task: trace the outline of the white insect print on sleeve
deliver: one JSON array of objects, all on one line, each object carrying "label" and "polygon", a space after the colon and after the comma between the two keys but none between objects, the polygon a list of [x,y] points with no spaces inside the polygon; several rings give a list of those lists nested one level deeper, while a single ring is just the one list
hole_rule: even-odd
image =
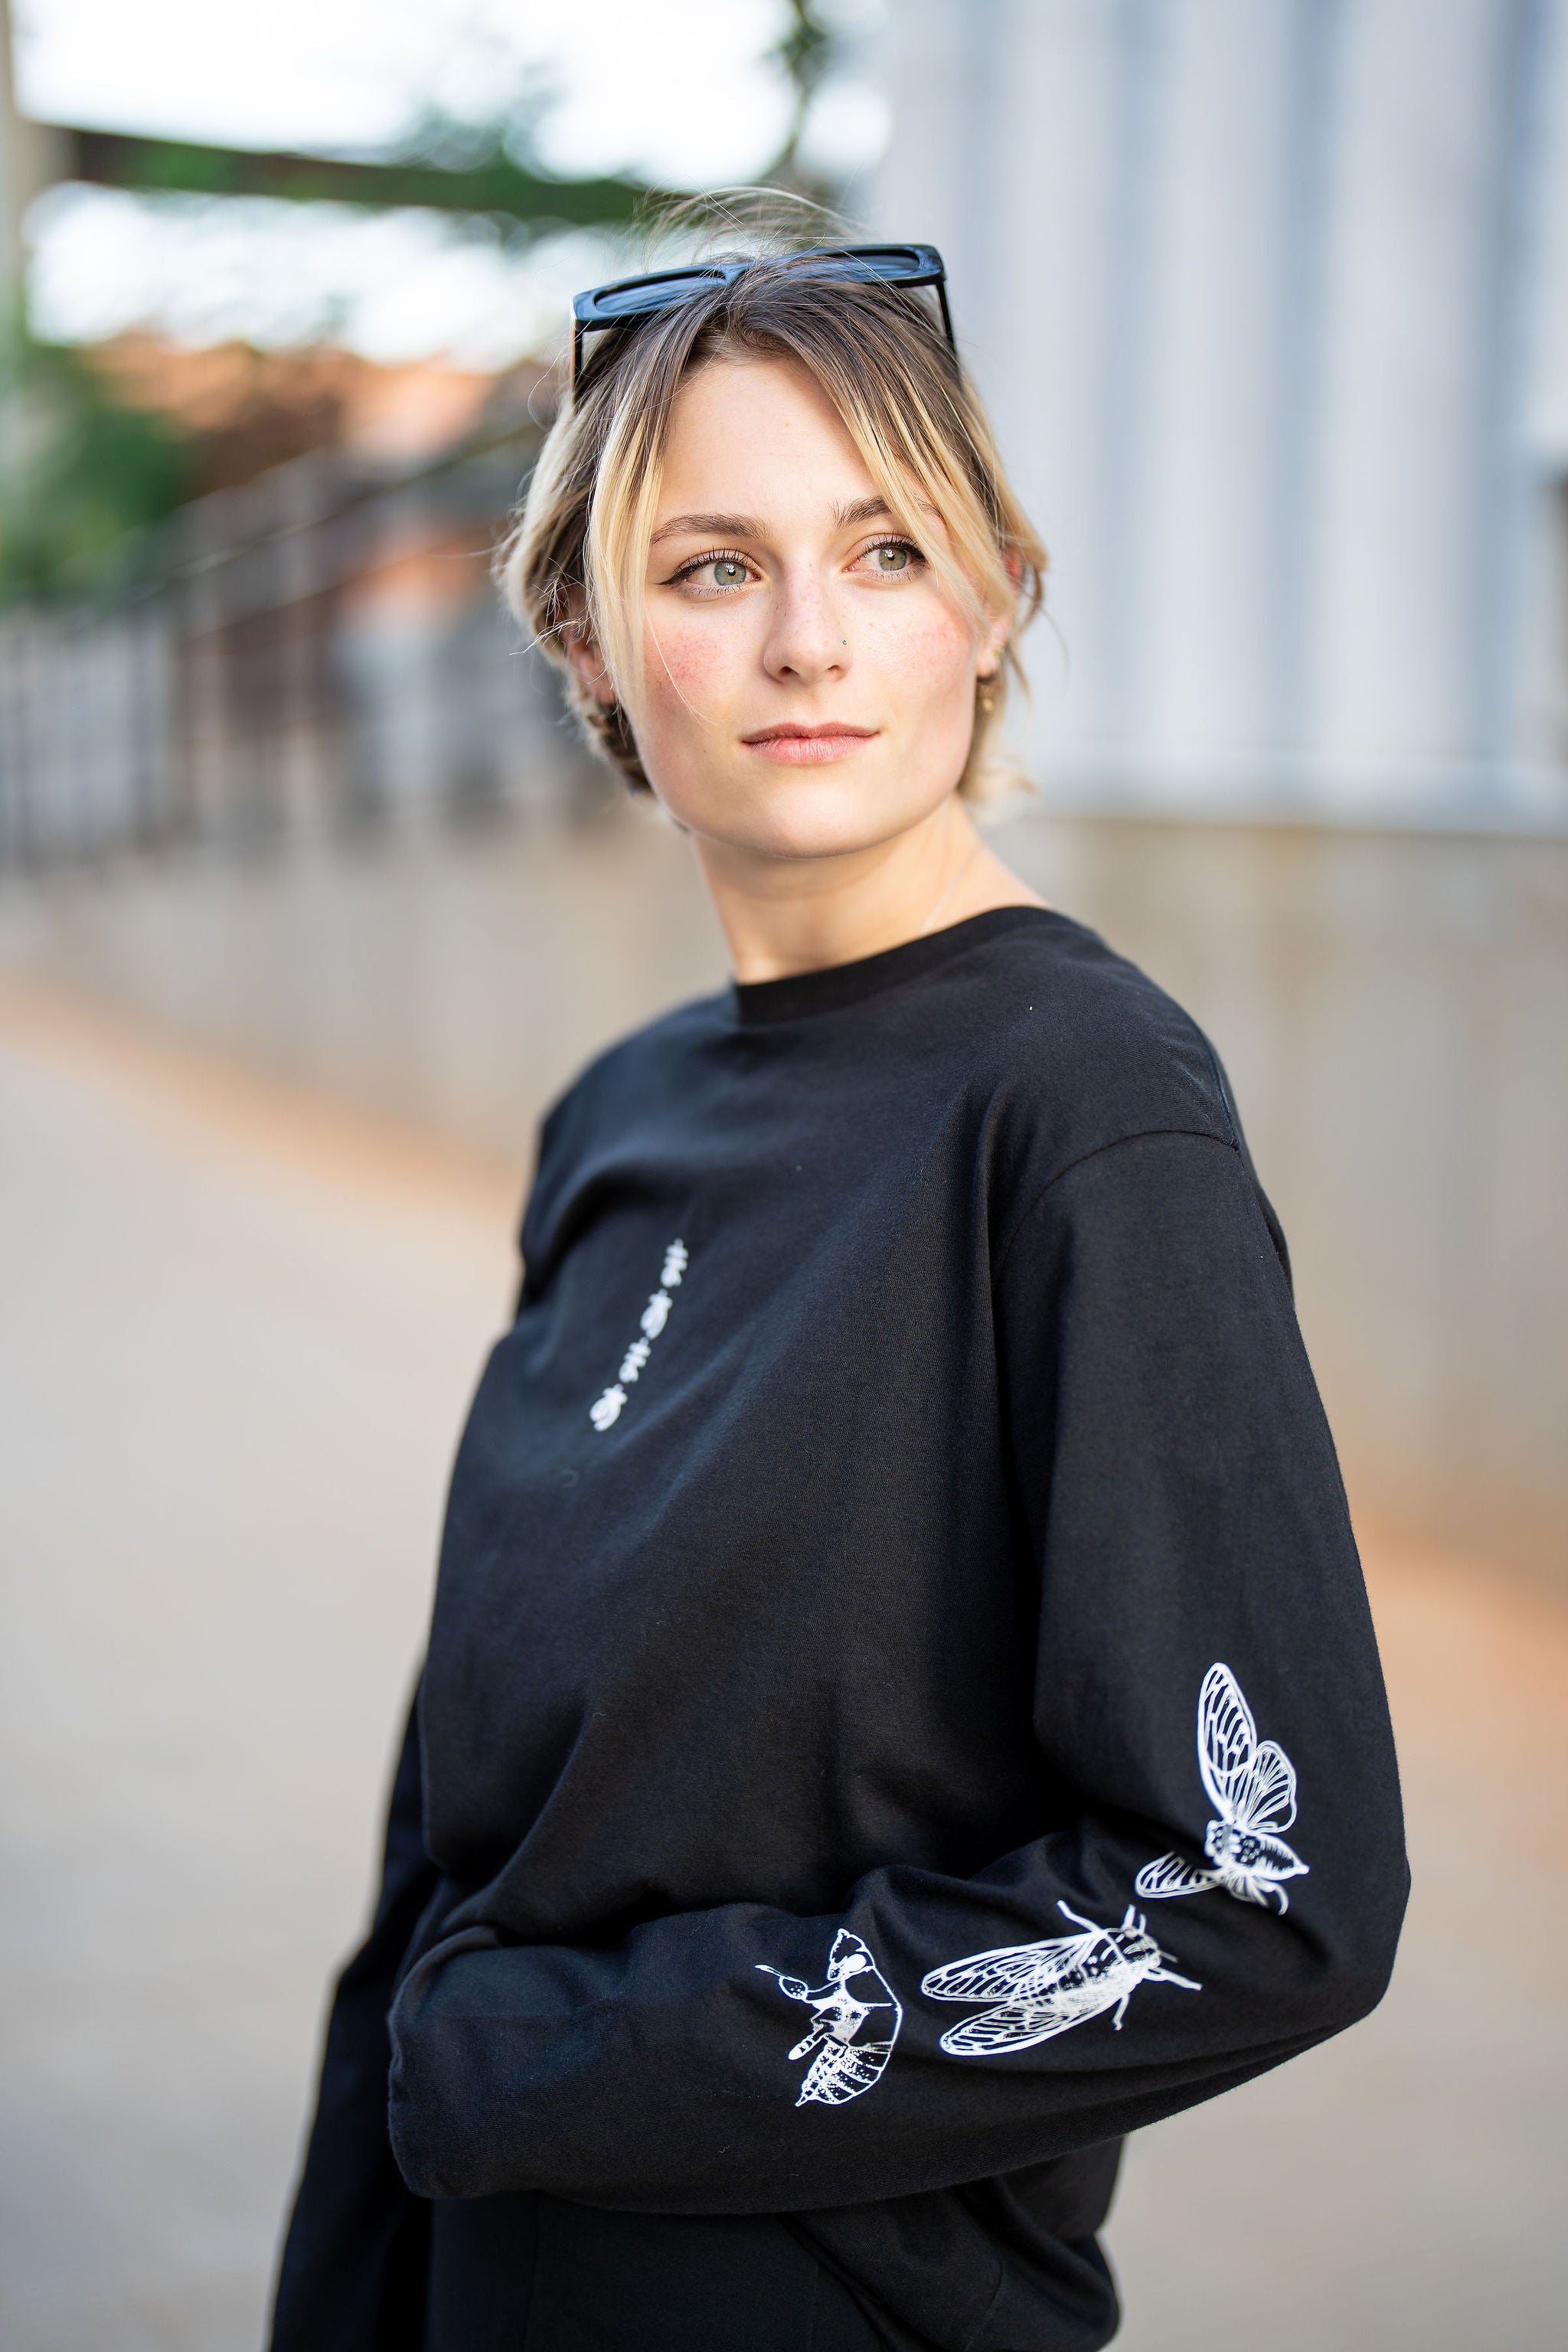
[{"label": "white insect print on sleeve", "polygon": [[653,1343],[667,1326],[672,1305],[670,1292],[679,1286],[690,1255],[683,1240],[677,1238],[665,1248],[659,1288],[650,1297],[640,1317],[640,1337],[633,1339],[621,1362],[616,1382],[606,1388],[588,1409],[594,1430],[604,1433],[616,1422],[627,1402],[627,1389],[638,1381],[649,1360]]},{"label": "white insect print on sleeve", "polygon": [[838,1930],[829,1954],[826,1983],[816,1988],[760,1962],[756,1966],[777,1979],[781,1990],[793,2000],[807,2004],[814,2013],[811,2028],[788,2053],[792,2061],[813,2056],[795,2102],[797,2107],[813,2102],[838,2105],[873,2087],[882,2075],[902,2022],[902,2009],[863,1940],[846,1929]]},{"label": "white insect print on sleeve", "polygon": [[1217,1816],[1208,1823],[1205,1839],[1205,1867],[1168,1853],[1138,1872],[1135,1890],[1146,1899],[1167,1899],[1220,1887],[1237,1899],[1285,1912],[1289,1902],[1282,1881],[1310,1870],[1279,1832],[1292,1826],[1296,1813],[1296,1775],[1289,1759],[1273,1740],[1258,1744],[1254,1719],[1232,1671],[1216,1662],[1203,1678],[1197,1710],[1197,1752],[1201,1779]]},{"label": "white insect print on sleeve", "polygon": [[921,1991],[940,2000],[998,2003],[942,2033],[940,2047],[953,2056],[971,2057],[1026,2050],[1112,2009],[1114,2029],[1120,2032],[1132,1992],[1148,1981],[1198,1990],[1202,1986],[1163,1965],[1169,1958],[1147,1932],[1143,1918],[1130,1905],[1119,1927],[1103,1927],[1080,1916],[1061,1900],[1057,1908],[1081,1930],[1079,1934],[981,1952],[931,1971],[922,1979]]}]

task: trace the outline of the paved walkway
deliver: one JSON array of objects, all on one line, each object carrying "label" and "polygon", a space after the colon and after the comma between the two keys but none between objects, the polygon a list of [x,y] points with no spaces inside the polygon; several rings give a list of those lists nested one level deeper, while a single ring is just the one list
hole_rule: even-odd
[{"label": "paved walkway", "polygon": [[[47,1005],[0,992],[0,1433],[4,1623],[0,1625],[1,1961],[0,2342],[5,2352],[255,2352],[277,2223],[295,2158],[324,1979],[360,1915],[387,1749],[420,1638],[445,1475],[467,1388],[509,1297],[517,1186],[503,1177]],[[1324,2050],[1136,2142],[1110,2237],[1131,2310],[1125,2352],[1554,2352],[1568,2339],[1562,2158],[1568,1947],[1568,1612],[1456,1567],[1376,1549],[1370,1562],[1407,1776],[1418,1890],[1393,1994],[1373,2021]]]}]

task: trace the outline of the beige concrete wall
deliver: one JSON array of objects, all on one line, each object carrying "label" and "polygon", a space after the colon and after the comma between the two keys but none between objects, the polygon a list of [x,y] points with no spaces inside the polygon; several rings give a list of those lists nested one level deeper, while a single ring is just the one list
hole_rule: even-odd
[{"label": "beige concrete wall", "polygon": [[[1054,902],[1094,924],[1180,997],[1210,1031],[1228,1064],[1262,1175],[1283,1216],[1296,1258],[1301,1315],[1361,1512],[1447,1547],[1568,1579],[1568,841],[1054,817],[1037,811],[999,835],[1007,856]],[[358,848],[140,866],[8,886],[0,899],[0,963],[99,997],[162,1026],[347,1098],[463,1139],[516,1166],[520,1193],[539,1108],[595,1047],[667,1004],[723,981],[722,948],[680,838],[658,822],[608,803],[599,816],[529,818],[471,835],[404,833]]]}]

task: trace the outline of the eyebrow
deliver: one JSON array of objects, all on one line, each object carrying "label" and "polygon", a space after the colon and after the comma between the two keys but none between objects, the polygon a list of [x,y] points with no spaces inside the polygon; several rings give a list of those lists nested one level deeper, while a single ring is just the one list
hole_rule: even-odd
[{"label": "eyebrow", "polygon": [[875,494],[836,509],[836,519],[841,527],[847,528],[884,517],[890,519],[892,511],[879,494]]},{"label": "eyebrow", "polygon": [[756,519],[732,514],[708,512],[679,515],[669,519],[653,533],[651,544],[656,544],[668,538],[682,535],[700,535],[736,538],[757,538],[764,535]]},{"label": "eyebrow", "polygon": [[[651,545],[676,536],[693,535],[757,540],[766,536],[765,527],[755,518],[723,512],[697,512],[670,517],[652,534]],[[848,528],[883,517],[890,517],[891,511],[880,495],[873,495],[834,509],[835,520],[840,528]]]}]

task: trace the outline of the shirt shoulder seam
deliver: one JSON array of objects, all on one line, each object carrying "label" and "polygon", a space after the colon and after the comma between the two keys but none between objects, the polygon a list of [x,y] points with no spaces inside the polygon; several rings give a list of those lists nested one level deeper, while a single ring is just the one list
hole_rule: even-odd
[{"label": "shirt shoulder seam", "polygon": [[1239,1145],[1233,1136],[1228,1137],[1209,1129],[1163,1125],[1124,1134],[1081,1153],[1055,1172],[1018,1211],[996,1259],[995,1276],[1000,1279],[1011,1252],[1025,1226],[1046,1203],[1058,1184],[1081,1166],[1130,1144],[1163,1136],[1182,1136],[1212,1143],[1241,1159]]}]

